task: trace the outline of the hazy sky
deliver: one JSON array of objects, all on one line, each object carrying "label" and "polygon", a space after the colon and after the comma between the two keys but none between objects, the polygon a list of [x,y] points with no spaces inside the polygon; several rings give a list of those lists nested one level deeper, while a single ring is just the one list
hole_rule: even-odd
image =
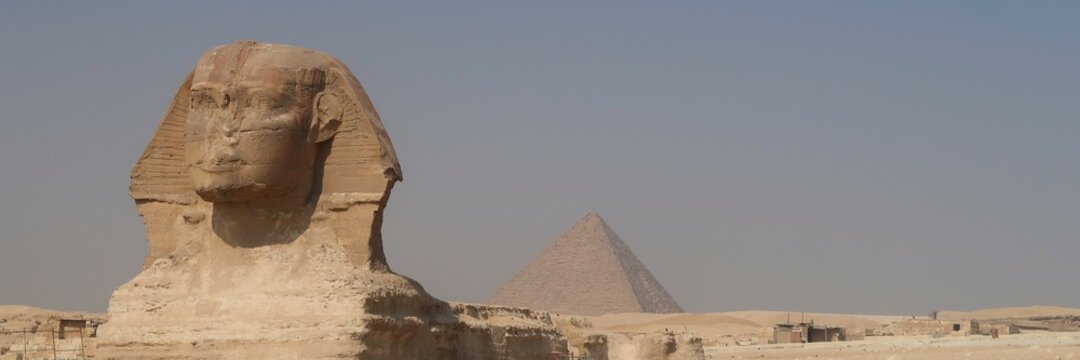
[{"label": "hazy sky", "polygon": [[530,2],[304,2],[66,2],[26,1],[0,3],[0,303],[104,312],[110,292],[136,275],[146,248],[143,227],[127,192],[129,171],[149,139],[177,86],[206,48],[240,39],[293,44],[329,52],[344,61],[367,88],[395,144],[407,180],[393,189],[383,238],[391,265],[443,299],[480,302],[588,211],[599,211],[682,306],[692,312],[763,309],[924,315],[929,310],[1034,305],[1080,306],[1080,140],[1080,1],[960,1]]}]

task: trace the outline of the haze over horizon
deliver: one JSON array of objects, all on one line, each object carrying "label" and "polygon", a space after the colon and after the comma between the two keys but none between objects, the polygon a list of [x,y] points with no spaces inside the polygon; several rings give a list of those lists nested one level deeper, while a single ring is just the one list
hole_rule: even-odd
[{"label": "haze over horizon", "polygon": [[137,274],[146,246],[143,227],[127,192],[130,171],[181,81],[204,50],[240,39],[289,44],[330,52],[348,65],[367,90],[391,137],[406,179],[394,187],[382,235],[391,267],[445,300],[481,302],[590,210],[601,214],[681,306],[691,313],[750,309],[917,315],[931,311],[1038,305],[1079,306],[1080,240],[1080,120],[1080,3],[983,1],[820,2],[542,3],[468,2],[464,3],[232,2],[151,3],[121,1],[104,3],[10,2],[0,4],[0,225],[0,303],[104,312],[111,291]]}]

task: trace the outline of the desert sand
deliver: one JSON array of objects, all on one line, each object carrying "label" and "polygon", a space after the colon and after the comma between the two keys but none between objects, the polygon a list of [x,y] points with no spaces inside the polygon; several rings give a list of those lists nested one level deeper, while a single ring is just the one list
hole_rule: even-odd
[{"label": "desert sand", "polygon": [[[567,336],[571,345],[575,345],[575,337],[582,337],[592,333],[607,334],[614,344],[629,336],[661,332],[692,334],[701,338],[706,359],[947,359],[1080,359],[1080,332],[1025,331],[1019,334],[1001,335],[997,340],[985,335],[955,336],[868,336],[864,339],[840,342],[797,344],[768,344],[772,325],[780,323],[805,321],[819,324],[846,327],[850,334],[911,318],[906,316],[807,313],[775,311],[736,311],[732,312],[689,314],[662,314],[630,313],[595,316],[556,316],[556,321]],[[986,309],[967,312],[961,311],[941,311],[952,319],[971,319],[989,321],[1004,319],[1023,319],[1076,315],[1080,309],[1046,306]],[[609,359],[620,359],[619,346],[613,346]]]},{"label": "desert sand", "polygon": [[999,308],[978,310],[966,312],[962,311],[943,311],[939,312],[938,317],[942,319],[960,319],[985,320],[1019,318],[1044,317],[1053,316],[1080,316],[1080,309],[1052,306],[1031,306],[1029,307]]},{"label": "desert sand", "polygon": [[1039,332],[1000,336],[999,340],[986,336],[972,336],[937,338],[921,337],[871,337],[861,341],[822,343],[724,347],[720,346],[705,346],[706,355],[714,359],[880,359],[898,360],[905,359],[917,360],[972,359],[1080,359],[1080,332],[1061,333]]},{"label": "desert sand", "polygon": [[694,314],[651,314],[637,313],[604,315],[588,318],[598,329],[615,332],[647,332],[665,330],[679,330],[692,332],[703,338],[720,336],[759,335],[774,324],[792,321],[802,321],[844,327],[858,330],[876,327],[906,318],[901,316],[855,315],[771,311],[737,311],[733,312]]},{"label": "desert sand", "polygon": [[[671,314],[630,313],[593,316],[553,315],[555,321],[572,344],[590,334],[606,334],[612,341],[606,360],[642,359],[632,344],[655,334],[667,332],[702,339],[705,359],[888,359],[892,360],[985,359],[1080,359],[1080,332],[1024,331],[1020,334],[1002,335],[997,339],[983,335],[934,337],[930,336],[869,336],[862,340],[839,342],[800,344],[768,344],[766,340],[771,324],[786,322],[789,312],[777,311],[734,311],[736,312]],[[16,330],[47,326],[50,320],[58,317],[104,319],[106,314],[56,311],[23,306],[0,306],[0,330]],[[986,309],[967,312],[951,311],[939,313],[962,318],[976,317],[985,320],[1064,316],[1080,314],[1080,309],[1040,306],[1034,307]],[[816,323],[843,326],[853,329],[877,327],[911,317],[897,316],[807,313],[790,312],[793,321],[812,320]],[[0,353],[7,352],[20,338],[0,335]],[[490,317],[489,322],[514,321],[513,317],[508,318]]]}]

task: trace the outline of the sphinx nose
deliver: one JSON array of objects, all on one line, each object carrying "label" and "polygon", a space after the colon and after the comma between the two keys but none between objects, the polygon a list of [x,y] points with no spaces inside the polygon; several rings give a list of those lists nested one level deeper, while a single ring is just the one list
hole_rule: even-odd
[{"label": "sphinx nose", "polygon": [[226,122],[221,122],[207,144],[205,162],[214,165],[224,165],[239,162],[238,148],[239,140],[239,131],[234,127],[230,127]]},{"label": "sphinx nose", "polygon": [[237,146],[239,142],[239,131],[235,129],[226,128],[222,133],[223,137],[223,141],[226,146],[233,147]]},{"label": "sphinx nose", "polygon": [[235,146],[238,144],[239,136],[239,125],[238,116],[231,112],[229,114],[225,114],[219,119],[217,127],[217,134],[219,142],[223,145],[228,146]]}]

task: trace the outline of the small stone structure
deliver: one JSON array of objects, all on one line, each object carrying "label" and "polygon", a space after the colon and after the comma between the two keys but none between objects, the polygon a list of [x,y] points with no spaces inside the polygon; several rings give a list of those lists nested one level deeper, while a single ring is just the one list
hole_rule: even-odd
[{"label": "small stone structure", "polygon": [[983,335],[991,335],[995,332],[999,335],[1005,335],[1018,334],[1021,332],[1018,326],[1012,323],[993,323],[989,324],[985,323],[980,323],[979,328],[979,333]]},{"label": "small stone structure", "polygon": [[140,274],[114,292],[109,305],[109,321],[99,330],[98,359],[340,359],[381,360],[417,359],[543,359],[567,346],[547,314],[506,307],[446,303],[431,296],[417,282],[392,272],[383,252],[381,229],[383,212],[394,184],[402,179],[402,171],[385,128],[363,88],[343,63],[328,54],[292,46],[242,41],[208,50],[181,84],[154,135],[132,171],[130,192],[146,227],[149,249]]},{"label": "small stone structure", "polygon": [[843,341],[847,341],[846,331],[844,328],[821,325],[817,325],[812,323],[796,323],[778,324],[773,327],[773,335],[770,343],[778,344],[789,343],[801,343],[822,342]]},{"label": "small stone structure", "polygon": [[642,334],[631,337],[632,341],[636,343],[635,351],[633,359],[638,360],[701,360],[705,359],[703,346],[701,338],[693,334],[666,331],[647,334]]},{"label": "small stone structure", "polygon": [[909,336],[955,336],[976,335],[980,334],[979,322],[972,320],[940,320],[920,318],[912,318],[889,324],[883,330],[884,335]]},{"label": "small stone structure", "polygon": [[674,331],[667,329],[649,332],[629,331],[630,332],[596,330],[589,319],[573,316],[555,315],[556,323],[566,338],[571,355],[570,359],[587,360],[705,360],[703,339],[690,331]]},{"label": "small stone structure", "polygon": [[705,360],[702,338],[690,333],[667,331],[659,331],[651,333],[590,333],[571,341],[572,348],[576,349],[574,359],[605,360]]},{"label": "small stone structure", "polygon": [[46,359],[52,360],[77,359],[84,359],[95,356],[95,344],[97,327],[102,323],[102,319],[89,317],[81,318],[50,317],[46,323],[28,328],[16,330],[0,330],[0,334],[14,337],[15,341],[8,347],[0,351],[0,360],[23,360]]}]

